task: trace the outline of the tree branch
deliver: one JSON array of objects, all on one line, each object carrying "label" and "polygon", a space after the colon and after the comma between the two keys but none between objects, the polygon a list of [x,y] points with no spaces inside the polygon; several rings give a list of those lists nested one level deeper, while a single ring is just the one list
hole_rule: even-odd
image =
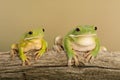
[{"label": "tree branch", "polygon": [[21,60],[17,57],[16,56],[14,60],[11,60],[9,52],[0,52],[0,79],[10,79],[14,80],[18,79],[23,80],[33,80],[31,79],[40,80],[119,80],[120,78],[120,52],[100,52],[96,58],[90,63],[85,63],[85,65],[84,66],[74,67],[74,66],[70,68],[67,67],[67,59],[65,53],[63,52],[58,53],[52,50],[50,50],[42,56],[39,60],[35,62],[34,60],[31,61],[32,65],[28,66],[21,66]]}]

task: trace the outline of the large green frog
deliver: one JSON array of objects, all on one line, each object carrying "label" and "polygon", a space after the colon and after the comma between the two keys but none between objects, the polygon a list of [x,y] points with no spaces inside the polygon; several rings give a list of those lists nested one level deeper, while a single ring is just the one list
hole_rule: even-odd
[{"label": "large green frog", "polygon": [[97,28],[97,27],[89,25],[86,25],[82,26],[78,26],[68,33],[64,38],[63,42],[64,46],[63,46],[65,51],[67,54],[68,62],[68,66],[71,66],[72,64],[72,59],[74,59],[76,67],[77,65],[78,67],[79,63],[78,57],[79,57],[77,53],[76,52],[76,51],[81,52],[85,52],[85,56],[84,56],[88,62],[92,57],[94,57],[98,54],[100,47],[100,43],[96,32]]}]

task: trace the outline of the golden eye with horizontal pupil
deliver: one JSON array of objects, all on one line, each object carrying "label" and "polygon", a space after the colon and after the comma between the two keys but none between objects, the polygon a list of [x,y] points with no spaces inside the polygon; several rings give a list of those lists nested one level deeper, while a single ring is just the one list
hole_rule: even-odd
[{"label": "golden eye with horizontal pupil", "polygon": [[45,31],[45,29],[41,29],[43,30],[44,33]]},{"label": "golden eye with horizontal pupil", "polygon": [[32,35],[34,33],[31,31],[29,31],[28,34]]},{"label": "golden eye with horizontal pupil", "polygon": [[79,32],[81,30],[78,28],[76,28],[76,31]]},{"label": "golden eye with horizontal pupil", "polygon": [[97,30],[97,27],[94,27],[94,30]]}]

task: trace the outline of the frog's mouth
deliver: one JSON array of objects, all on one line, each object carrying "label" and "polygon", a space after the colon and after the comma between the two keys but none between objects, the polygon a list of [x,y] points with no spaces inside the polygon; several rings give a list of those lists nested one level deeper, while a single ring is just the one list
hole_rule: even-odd
[{"label": "frog's mouth", "polygon": [[42,38],[39,36],[35,36],[37,37],[32,37],[26,38],[23,40],[27,40],[36,39]]},{"label": "frog's mouth", "polygon": [[72,34],[68,36],[73,37],[87,37],[96,36],[96,34],[89,34],[77,35],[72,35]]}]

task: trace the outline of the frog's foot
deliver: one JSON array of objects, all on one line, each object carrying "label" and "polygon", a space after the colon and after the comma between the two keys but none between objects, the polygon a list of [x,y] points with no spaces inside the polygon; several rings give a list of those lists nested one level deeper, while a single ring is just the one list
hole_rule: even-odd
[{"label": "frog's foot", "polygon": [[68,59],[68,64],[67,62],[68,67],[71,67],[72,65],[72,59]]},{"label": "frog's foot", "polygon": [[11,48],[10,54],[11,56],[12,61],[14,59],[16,55],[18,56],[17,52],[18,54],[18,46],[17,48],[18,44],[13,44],[12,43]]},{"label": "frog's foot", "polygon": [[10,51],[11,58],[13,61],[14,59],[17,54],[17,50],[13,49]]},{"label": "frog's foot", "polygon": [[46,48],[46,51],[44,52],[47,52],[51,50],[47,48]]},{"label": "frog's foot", "polygon": [[39,52],[35,52],[35,61],[36,61],[42,56]]},{"label": "frog's foot", "polygon": [[63,50],[64,52],[64,49],[62,45],[57,44],[52,46],[54,47],[52,49],[58,53],[62,52]]},{"label": "frog's foot", "polygon": [[79,60],[77,55],[76,55],[73,57],[75,62],[75,66],[79,66]]},{"label": "frog's foot", "polygon": [[85,54],[84,57],[86,62],[90,62],[93,57],[91,53],[89,52]]},{"label": "frog's foot", "polygon": [[61,52],[60,46],[58,45],[54,45],[53,48],[53,50],[59,53]]},{"label": "frog's foot", "polygon": [[26,57],[26,59],[24,61],[23,59],[22,66],[28,65],[31,65],[30,61],[30,57]]}]

